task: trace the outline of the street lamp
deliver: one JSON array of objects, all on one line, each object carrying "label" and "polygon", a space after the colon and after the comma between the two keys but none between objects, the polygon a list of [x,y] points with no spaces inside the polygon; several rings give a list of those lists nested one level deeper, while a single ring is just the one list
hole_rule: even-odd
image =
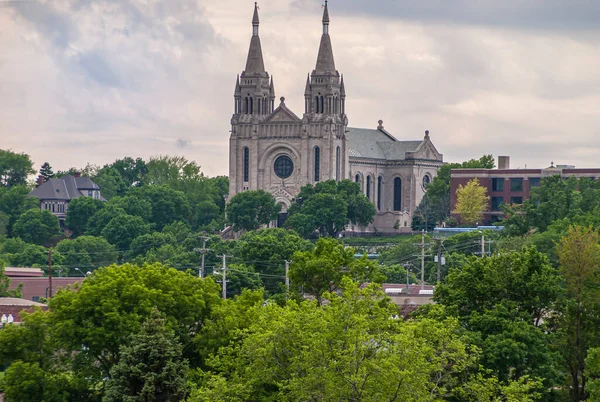
[{"label": "street lamp", "polygon": [[80,268],[77,267],[73,268],[77,271],[78,271],[83,275],[81,276],[86,277],[91,274],[91,271],[87,271],[85,274]]}]

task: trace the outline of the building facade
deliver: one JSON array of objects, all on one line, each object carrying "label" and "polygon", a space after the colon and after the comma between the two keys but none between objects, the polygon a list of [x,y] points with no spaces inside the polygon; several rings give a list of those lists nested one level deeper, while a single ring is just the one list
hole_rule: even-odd
[{"label": "building facade", "polygon": [[230,187],[229,198],[242,191],[261,189],[271,193],[282,206],[282,213],[286,213],[302,186],[328,180],[350,179],[359,182],[364,193],[375,205],[378,212],[370,228],[353,228],[386,232],[410,230],[412,214],[424,194],[426,187],[442,164],[442,156],[433,145],[428,132],[419,141],[400,141],[384,128],[381,119],[375,129],[350,128],[346,110],[346,90],[343,76],[336,68],[329,29],[330,20],[326,1],[323,16],[323,30],[315,68],[307,75],[304,96],[304,112],[301,117],[288,108],[282,96],[277,102],[273,78],[265,69],[259,33],[259,18],[256,4],[252,21],[252,34],[245,70],[237,77],[234,94],[234,111],[231,121],[229,172]]},{"label": "building facade", "polygon": [[540,186],[542,178],[558,175],[567,178],[572,176],[579,178],[583,177],[592,178],[596,180],[600,179],[600,169],[578,169],[572,166],[553,166],[543,169],[510,169],[509,157],[499,157],[498,169],[451,169],[451,211],[455,211],[457,200],[456,193],[460,185],[464,186],[470,181],[477,178],[481,186],[486,188],[490,201],[484,214],[483,225],[500,221],[503,215],[501,208],[501,204],[521,204],[530,197],[531,191],[534,187]]}]

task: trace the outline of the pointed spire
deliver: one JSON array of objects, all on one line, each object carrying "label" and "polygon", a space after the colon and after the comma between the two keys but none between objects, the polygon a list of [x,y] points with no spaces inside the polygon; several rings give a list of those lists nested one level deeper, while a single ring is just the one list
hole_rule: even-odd
[{"label": "pointed spire", "polygon": [[345,89],[343,74],[342,73],[341,78],[340,93],[341,97],[345,97],[346,96]]},{"label": "pointed spire", "polygon": [[270,83],[270,93],[273,97],[275,93],[274,84],[273,76],[271,76]]},{"label": "pointed spire", "polygon": [[257,73],[261,74],[265,73],[265,69],[264,64],[260,39],[258,35],[259,20],[258,15],[258,8],[257,3],[255,3],[254,14],[252,22],[253,28],[253,35],[251,39],[248,55],[246,66],[244,74],[250,74]]},{"label": "pointed spire", "polygon": [[241,93],[241,89],[240,85],[239,74],[237,76],[235,88],[235,94],[237,94]]},{"label": "pointed spire", "polygon": [[323,33],[320,44],[319,51],[317,59],[316,68],[316,72],[324,73],[325,72],[335,72],[335,65],[330,37],[329,34],[329,15],[328,11],[327,0],[325,3],[323,15]]},{"label": "pointed spire", "polygon": [[[327,0],[325,0],[324,10],[323,14],[323,18],[322,21],[324,26],[329,24],[330,21],[329,16],[328,9]],[[324,31],[325,35],[327,33],[329,33]]]},{"label": "pointed spire", "polygon": [[256,1],[254,11],[252,22],[253,28],[253,36],[258,36],[259,17],[258,14],[258,6]]},{"label": "pointed spire", "polygon": [[311,75],[307,74],[307,78],[305,90],[305,96],[307,96],[311,95],[310,80],[310,76]]}]

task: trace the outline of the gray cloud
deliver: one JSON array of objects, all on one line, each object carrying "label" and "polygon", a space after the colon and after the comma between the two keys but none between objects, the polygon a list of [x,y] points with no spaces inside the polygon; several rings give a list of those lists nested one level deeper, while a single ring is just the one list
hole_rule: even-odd
[{"label": "gray cloud", "polygon": [[[421,138],[425,129],[431,130],[432,140],[448,161],[459,161],[490,153],[512,155],[514,167],[547,166],[550,161],[586,166],[596,165],[600,144],[600,118],[595,107],[600,101],[600,57],[599,30],[591,31],[589,20],[598,17],[596,2],[571,1],[567,11],[559,0],[539,1],[382,1],[330,1],[331,31],[336,64],[345,77],[350,125],[357,127],[375,127],[379,118],[398,139],[409,140]],[[144,3],[133,0],[72,0],[63,2],[40,2],[0,7],[0,48],[0,135],[3,146],[30,153],[36,161],[49,160],[54,167],[84,166],[87,162],[100,165],[125,155],[146,157],[159,154],[179,154],[200,161],[207,174],[226,174],[234,77],[243,69],[250,36],[251,2],[239,0],[203,1],[179,0]],[[275,76],[276,91],[296,113],[301,115],[306,74],[314,68],[320,33],[320,2],[313,0],[261,0],[261,37],[267,70]]]},{"label": "gray cloud", "polygon": [[[330,6],[335,9],[338,15],[348,15],[371,16],[382,20],[383,25],[394,19],[419,21],[509,27],[522,29],[579,30],[589,29],[596,30],[600,21],[600,2],[593,0],[473,0],[454,0],[450,1],[442,0],[371,0],[367,3],[363,0],[330,1]],[[311,0],[295,0],[291,3],[295,9],[300,11],[318,7],[322,2]]]}]

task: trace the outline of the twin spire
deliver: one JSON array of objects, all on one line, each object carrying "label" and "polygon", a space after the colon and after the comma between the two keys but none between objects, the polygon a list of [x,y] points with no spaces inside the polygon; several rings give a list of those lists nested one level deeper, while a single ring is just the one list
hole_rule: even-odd
[{"label": "twin spire", "polygon": [[[319,73],[336,73],[335,65],[329,31],[329,22],[330,22],[328,10],[327,0],[326,0],[324,6],[322,24],[323,22],[323,33],[320,44],[315,71]],[[245,75],[252,74],[264,74],[265,70],[264,63],[259,35],[259,23],[258,6],[256,2],[252,21],[253,30],[245,71]]]},{"label": "twin spire", "polygon": [[251,40],[245,69],[245,75],[252,74],[257,74],[261,75],[265,74],[265,70],[260,39],[259,36],[259,25],[258,6],[256,2],[255,3],[254,14],[252,19],[253,33]]}]

